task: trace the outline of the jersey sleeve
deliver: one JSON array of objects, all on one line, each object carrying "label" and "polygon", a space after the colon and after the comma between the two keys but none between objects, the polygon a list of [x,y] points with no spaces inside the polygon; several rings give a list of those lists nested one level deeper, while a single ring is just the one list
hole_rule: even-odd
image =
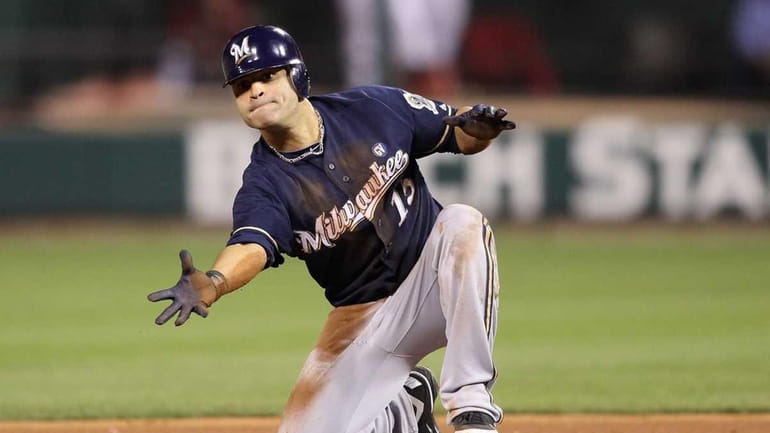
[{"label": "jersey sleeve", "polygon": [[293,236],[290,224],[290,220],[286,207],[264,179],[256,178],[249,178],[248,173],[244,175],[244,182],[237,194],[233,206],[233,230],[227,244],[257,243],[263,247],[267,254],[267,260],[266,267],[277,267],[285,261],[281,253],[291,253],[291,248]]},{"label": "jersey sleeve", "polygon": [[438,152],[443,153],[447,152],[460,153],[453,127],[444,123],[442,119],[446,116],[455,115],[457,109],[443,102],[430,99],[420,95],[401,90],[403,102],[406,110],[410,112],[414,125],[414,137],[412,145],[412,153],[417,158]]},{"label": "jersey sleeve", "polygon": [[411,123],[413,137],[411,153],[418,158],[437,152],[442,152],[460,153],[455,136],[454,128],[444,123],[442,118],[456,114],[457,109],[446,103],[396,88],[383,87],[378,89],[383,102],[405,119]]}]

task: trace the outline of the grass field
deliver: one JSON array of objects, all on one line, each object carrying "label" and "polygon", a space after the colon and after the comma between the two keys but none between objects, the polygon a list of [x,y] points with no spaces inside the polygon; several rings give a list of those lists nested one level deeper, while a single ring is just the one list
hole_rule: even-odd
[{"label": "grass field", "polygon": [[[50,222],[0,225],[0,409],[0,419],[21,419],[249,415],[278,413],[329,309],[320,292],[297,261],[265,273],[242,290],[218,302],[206,320],[195,317],[181,328],[152,324],[161,307],[145,300],[146,293],[174,284],[179,275],[178,248],[190,248],[199,268],[208,267],[225,240],[227,229],[177,227],[168,221],[147,227],[135,222],[57,224]],[[602,228],[552,224],[496,230],[502,285],[496,359],[500,375],[495,391],[496,401],[510,412],[611,412],[616,413],[770,411],[770,227],[707,225],[695,227],[652,225]],[[438,370],[440,352],[425,362]]]}]

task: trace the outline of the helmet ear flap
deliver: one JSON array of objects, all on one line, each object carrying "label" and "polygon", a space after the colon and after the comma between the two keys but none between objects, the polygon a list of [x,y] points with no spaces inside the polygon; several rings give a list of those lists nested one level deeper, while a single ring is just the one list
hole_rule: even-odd
[{"label": "helmet ear flap", "polygon": [[289,69],[289,74],[294,88],[298,95],[300,100],[301,100],[309,96],[310,90],[310,79],[306,67],[303,62],[302,64],[291,65]]}]

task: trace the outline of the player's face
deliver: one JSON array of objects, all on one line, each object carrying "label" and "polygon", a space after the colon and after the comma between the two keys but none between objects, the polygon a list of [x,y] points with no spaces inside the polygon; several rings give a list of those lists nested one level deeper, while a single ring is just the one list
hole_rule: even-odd
[{"label": "player's face", "polygon": [[268,129],[272,127],[285,128],[290,126],[292,116],[296,111],[299,103],[297,94],[292,85],[287,71],[282,68],[274,68],[256,72],[240,78],[232,83],[232,88],[240,114],[247,125],[257,129]]}]

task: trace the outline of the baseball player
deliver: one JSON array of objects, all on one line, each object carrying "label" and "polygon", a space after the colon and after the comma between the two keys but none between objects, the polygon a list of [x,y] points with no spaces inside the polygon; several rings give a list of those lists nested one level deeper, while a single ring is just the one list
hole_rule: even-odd
[{"label": "baseball player", "polygon": [[[437,433],[433,410],[437,393],[448,412],[447,421],[455,430],[470,433],[495,431],[503,415],[490,394],[496,375],[492,354],[497,321],[499,287],[494,239],[487,220],[476,210],[466,205],[441,206],[430,194],[416,160],[436,152],[472,154],[485,149],[502,131],[515,128],[503,109],[482,105],[460,109],[396,88],[368,86],[320,96],[310,96],[310,78],[298,47],[287,31],[271,26],[256,26],[238,32],[225,44],[222,63],[226,86],[231,86],[242,121],[261,132],[233,205],[233,230],[227,243],[207,273],[194,268],[190,252],[181,250],[182,276],[175,286],[149,294],[149,301],[169,299],[173,301],[155,320],[159,326],[178,313],[175,323],[182,326],[193,312],[206,318],[210,306],[221,297],[245,285],[263,270],[283,264],[285,254],[303,260],[333,308],[317,342],[306,361],[286,405],[279,433],[351,433]],[[416,365],[425,355],[446,346],[439,388],[431,371]]]}]

